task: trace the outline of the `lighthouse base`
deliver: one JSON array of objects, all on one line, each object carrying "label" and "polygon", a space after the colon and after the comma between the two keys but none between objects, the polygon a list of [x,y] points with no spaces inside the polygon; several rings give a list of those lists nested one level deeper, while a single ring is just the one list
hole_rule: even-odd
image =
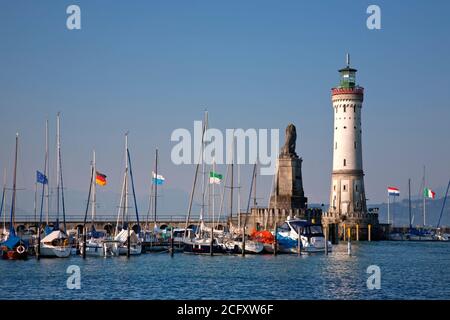
[{"label": "lighthouse base", "polygon": [[349,236],[351,241],[375,241],[381,239],[380,234],[381,230],[379,224],[377,212],[372,212],[364,213],[360,212],[354,213],[349,213],[344,215],[336,212],[324,212],[322,215],[322,223],[324,230],[328,235],[328,239],[336,244],[340,240],[349,240]]}]

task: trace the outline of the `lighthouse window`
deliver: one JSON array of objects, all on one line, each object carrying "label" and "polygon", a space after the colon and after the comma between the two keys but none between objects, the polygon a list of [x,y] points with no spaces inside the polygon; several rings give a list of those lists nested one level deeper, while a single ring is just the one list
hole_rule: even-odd
[{"label": "lighthouse window", "polygon": [[343,111],[345,114],[346,110],[346,106],[344,106]]},{"label": "lighthouse window", "polygon": [[353,108],[354,110],[354,114],[356,111],[356,106],[354,106]]},{"label": "lighthouse window", "polygon": [[334,191],[336,191],[336,185],[334,185]]},{"label": "lighthouse window", "polygon": [[346,185],[343,185],[343,191],[348,191],[346,189]]},{"label": "lighthouse window", "polygon": [[346,159],[344,159],[343,162],[343,166],[346,166]]},{"label": "lighthouse window", "polygon": [[358,185],[355,185],[355,190],[358,191]]},{"label": "lighthouse window", "polygon": [[348,127],[344,126],[344,130],[345,129]]}]

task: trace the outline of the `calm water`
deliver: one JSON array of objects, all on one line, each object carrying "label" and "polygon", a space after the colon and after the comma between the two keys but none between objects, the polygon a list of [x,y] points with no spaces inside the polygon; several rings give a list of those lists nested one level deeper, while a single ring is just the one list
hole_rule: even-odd
[{"label": "calm water", "polygon": [[[426,243],[374,242],[369,243],[353,244],[353,255],[348,257],[346,245],[335,246],[333,254],[328,255],[296,256],[280,255],[276,257],[270,256],[197,256],[178,254],[173,258],[166,254],[145,254],[137,257],[125,258],[89,258],[83,261],[79,256],[66,259],[43,259],[36,261],[33,257],[27,261],[8,261],[0,260],[0,299],[450,299],[450,243]],[[81,270],[81,290],[69,290],[66,286],[67,277],[66,270],[69,265],[78,265]],[[381,290],[368,290],[366,284],[368,275],[365,271],[369,265],[378,265],[381,269]]]}]

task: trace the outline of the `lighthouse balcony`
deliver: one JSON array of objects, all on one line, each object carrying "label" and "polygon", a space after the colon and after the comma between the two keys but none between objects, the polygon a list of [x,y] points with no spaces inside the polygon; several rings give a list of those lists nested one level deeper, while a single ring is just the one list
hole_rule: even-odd
[{"label": "lighthouse balcony", "polygon": [[357,86],[353,87],[342,87],[332,88],[332,95],[351,94],[358,94],[363,95],[364,93],[364,88],[362,87]]}]

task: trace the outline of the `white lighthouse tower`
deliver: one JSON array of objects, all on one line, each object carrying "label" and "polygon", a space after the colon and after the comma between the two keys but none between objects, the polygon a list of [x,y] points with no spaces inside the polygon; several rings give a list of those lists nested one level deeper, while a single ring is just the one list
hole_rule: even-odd
[{"label": "white lighthouse tower", "polygon": [[334,134],[333,149],[333,168],[331,180],[330,204],[328,212],[324,215],[323,224],[334,224],[340,228],[338,233],[341,238],[347,233],[349,228],[353,238],[365,239],[370,228],[378,228],[378,215],[367,213],[362,155],[362,133],[361,120],[364,95],[364,88],[356,85],[356,69],[351,68],[349,55],[347,54],[347,66],[339,70],[340,76],[340,82],[338,86],[332,89],[332,99],[334,123],[333,130]]}]

